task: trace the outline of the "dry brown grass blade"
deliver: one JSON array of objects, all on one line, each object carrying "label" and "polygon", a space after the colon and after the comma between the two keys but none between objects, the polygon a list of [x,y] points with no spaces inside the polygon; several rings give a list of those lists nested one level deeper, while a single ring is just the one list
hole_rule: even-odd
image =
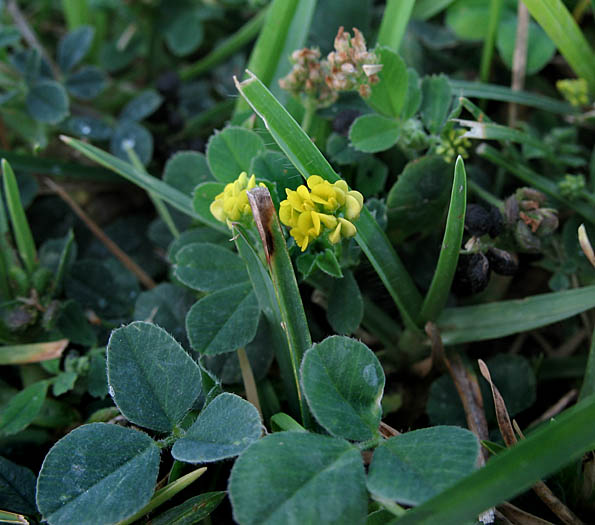
[{"label": "dry brown grass blade", "polygon": [[505,502],[500,505],[498,505],[497,510],[501,513],[512,523],[516,525],[554,525],[549,521],[545,520],[527,512],[507,502]]},{"label": "dry brown grass blade", "polygon": [[[489,384],[492,391],[498,425],[504,441],[509,448],[518,442],[504,400],[499,391],[491,379],[490,373],[488,367],[482,360],[478,360],[479,367],[483,376]],[[567,507],[562,503],[544,483],[540,481],[532,487],[534,491],[537,495],[560,519],[564,524],[571,525],[581,525],[582,521]],[[516,425],[519,435],[523,438],[520,428]]]},{"label": "dry brown grass blade", "polygon": [[[432,354],[435,365],[443,365],[448,371],[452,378],[464,408],[469,429],[481,440],[485,440],[489,439],[487,421],[485,416],[483,400],[476,377],[465,367],[458,354],[452,353],[450,361],[446,356],[438,328],[434,323],[428,322],[425,326],[425,330],[430,339],[432,347]],[[483,452],[485,460],[487,452],[484,448]]]},{"label": "dry brown grass blade", "polygon": [[499,391],[492,381],[489,370],[486,364],[480,359],[478,362],[481,373],[491,387],[497,420],[499,428],[505,444],[509,447],[513,445],[517,442],[506,406],[505,402]]},{"label": "dry brown grass blade", "polygon": [[561,398],[553,405],[547,410],[539,417],[530,423],[527,427],[529,429],[541,423],[550,419],[555,416],[563,410],[573,401],[575,400],[578,394],[578,389],[572,389]]},{"label": "dry brown grass blade", "polygon": [[263,187],[256,187],[246,192],[249,200],[255,222],[264,248],[266,259],[269,264],[274,251],[274,244],[270,228],[270,224],[275,212],[274,206],[268,189]]},{"label": "dry brown grass blade", "polygon": [[135,262],[113,241],[104,232],[85,212],[63,188],[50,179],[46,178],[45,181],[46,185],[62,199],[86,225],[91,231],[122,264],[137,277],[142,284],[148,289],[154,288],[156,284],[150,276]]},{"label": "dry brown grass blade", "polygon": [[[517,26],[513,58],[511,90],[522,90],[525,83],[526,68],[527,60],[528,37],[530,16],[527,8],[522,1],[518,1]],[[516,124],[518,112],[518,105],[512,102],[509,106],[509,116],[508,120],[509,126],[514,127]]]},{"label": "dry brown grass blade", "polygon": [[578,229],[578,235],[579,243],[585,255],[591,264],[595,267],[595,253],[591,244],[584,225],[582,223]]}]

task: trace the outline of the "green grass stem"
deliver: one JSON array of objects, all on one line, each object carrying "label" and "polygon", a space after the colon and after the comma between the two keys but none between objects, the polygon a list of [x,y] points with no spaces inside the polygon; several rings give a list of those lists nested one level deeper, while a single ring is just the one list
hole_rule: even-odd
[{"label": "green grass stem", "polygon": [[384,12],[379,31],[377,44],[388,47],[394,51],[398,52],[402,40],[405,34],[407,25],[411,16],[414,5],[414,0],[388,0]]}]

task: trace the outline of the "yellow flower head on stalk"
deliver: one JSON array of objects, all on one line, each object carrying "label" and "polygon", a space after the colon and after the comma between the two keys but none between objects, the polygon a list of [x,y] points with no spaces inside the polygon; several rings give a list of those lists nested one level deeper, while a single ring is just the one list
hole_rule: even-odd
[{"label": "yellow flower head on stalk", "polygon": [[343,238],[353,237],[357,231],[352,222],[358,219],[363,205],[363,195],[355,190],[349,190],[346,181],[340,180],[332,184],[316,174],[307,178],[307,186],[301,185],[295,190],[286,189],[287,199],[280,203],[279,217],[282,223],[290,228],[290,233],[303,252],[311,241],[327,233],[329,241],[334,244],[338,243]]},{"label": "yellow flower head on stalk", "polygon": [[233,182],[227,184],[222,192],[216,196],[210,207],[210,211],[213,216],[221,222],[226,222],[231,229],[232,222],[237,222],[252,215],[251,209],[246,192],[256,186],[255,174],[248,178],[246,172],[242,172],[238,178]]}]

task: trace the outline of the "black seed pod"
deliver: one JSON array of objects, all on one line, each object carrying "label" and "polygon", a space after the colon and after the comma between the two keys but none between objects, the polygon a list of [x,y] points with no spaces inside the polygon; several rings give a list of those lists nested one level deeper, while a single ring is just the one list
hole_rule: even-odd
[{"label": "black seed pod", "polygon": [[347,136],[350,127],[353,122],[360,114],[359,110],[350,109],[346,109],[337,114],[332,124],[332,127],[335,132],[345,136]]},{"label": "black seed pod", "polygon": [[518,269],[518,259],[517,255],[494,247],[490,247],[486,255],[490,264],[490,269],[494,271],[495,273],[506,276],[511,276],[515,274]]},{"label": "black seed pod", "polygon": [[480,292],[485,289],[489,281],[490,271],[490,266],[487,257],[482,253],[475,253],[468,255],[460,255],[458,264],[453,283],[453,290],[456,294],[461,296],[474,294]]},{"label": "black seed pod", "polygon": [[489,214],[490,216],[490,228],[488,232],[491,238],[495,238],[501,234],[503,229],[503,218],[501,213],[499,209],[494,206],[490,206]]},{"label": "black seed pod", "polygon": [[492,219],[490,213],[482,206],[478,204],[468,204],[465,217],[465,227],[472,236],[480,236],[484,235],[490,231]]}]

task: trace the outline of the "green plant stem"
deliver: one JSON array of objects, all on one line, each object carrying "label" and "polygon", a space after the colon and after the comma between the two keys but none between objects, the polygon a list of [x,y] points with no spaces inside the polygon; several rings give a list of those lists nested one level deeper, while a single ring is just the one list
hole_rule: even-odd
[{"label": "green plant stem", "polygon": [[396,52],[398,52],[402,40],[414,6],[414,0],[388,0],[381,23],[377,42],[379,45],[386,46]]},{"label": "green plant stem", "polygon": [[[166,225],[174,238],[179,238],[180,233],[176,226],[170,213],[163,201],[152,192],[148,191],[148,195],[160,217]],[[131,163],[135,169],[148,175],[143,165],[133,148],[127,148],[126,150]]]},{"label": "green plant stem", "polygon": [[595,55],[587,40],[574,19],[564,4],[562,0],[523,0],[531,15],[545,31],[572,68],[579,78],[583,78],[587,81],[591,93],[595,94]]},{"label": "green plant stem", "polygon": [[480,69],[480,80],[483,82],[488,82],[489,80],[492,60],[497,31],[501,13],[503,0],[491,0],[490,3],[489,19],[486,37],[485,38],[482,53]]},{"label": "green plant stem", "polygon": [[9,163],[4,159],[2,159],[2,170],[4,182],[4,192],[11,222],[14,237],[20,257],[29,275],[31,275],[37,266],[37,253],[32,235],[21,200],[18,187],[14,173]]},{"label": "green plant stem", "polygon": [[487,203],[491,205],[496,207],[502,211],[503,209],[503,202],[491,193],[485,189],[476,182],[471,179],[468,179],[467,182],[469,190]]},{"label": "green plant stem", "polygon": [[189,80],[209,71],[211,68],[220,63],[253,40],[257,36],[263,25],[268,11],[268,9],[263,9],[253,17],[235,33],[227,38],[216,47],[207,55],[193,64],[183,69],[180,73],[181,80]]}]

